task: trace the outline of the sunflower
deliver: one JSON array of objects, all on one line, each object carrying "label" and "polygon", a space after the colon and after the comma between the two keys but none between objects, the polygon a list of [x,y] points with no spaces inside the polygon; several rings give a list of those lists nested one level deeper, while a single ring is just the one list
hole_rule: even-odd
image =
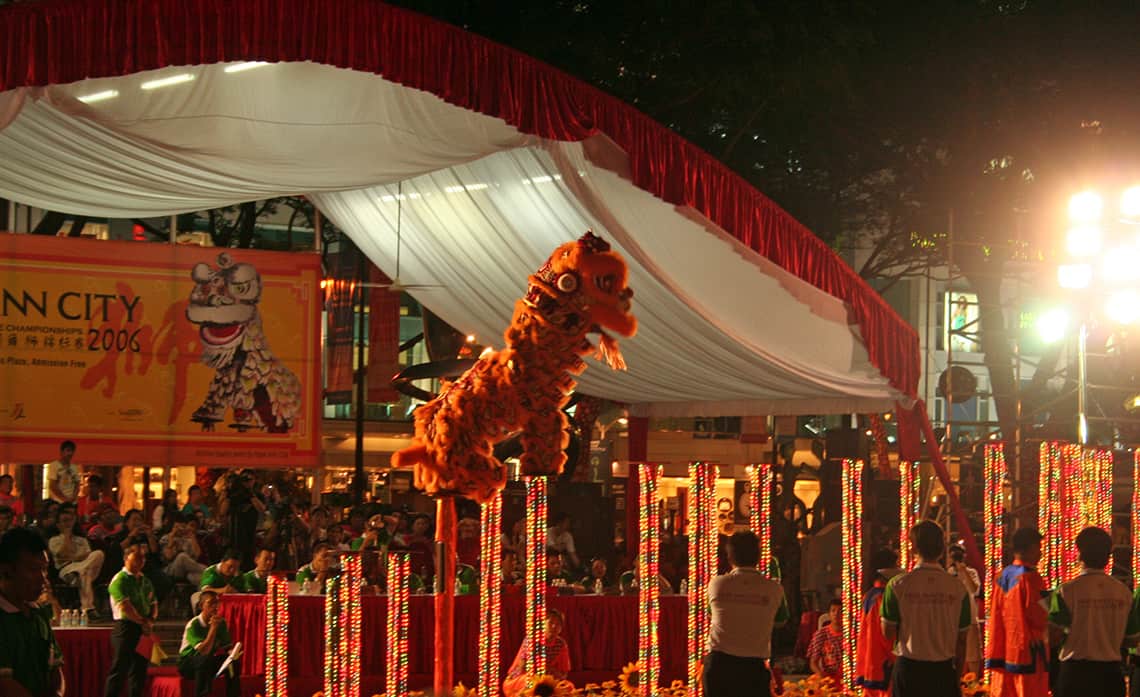
[{"label": "sunflower", "polygon": [[477,697],[477,690],[474,688],[468,688],[461,682],[452,690],[452,697]]},{"label": "sunflower", "polygon": [[529,688],[524,693],[525,697],[557,697],[559,682],[553,677],[549,675],[545,675],[534,679]]},{"label": "sunflower", "polygon": [[631,662],[623,667],[622,672],[619,678],[619,682],[623,693],[633,694],[637,692],[639,688],[641,676],[640,675],[640,666],[639,662]]}]

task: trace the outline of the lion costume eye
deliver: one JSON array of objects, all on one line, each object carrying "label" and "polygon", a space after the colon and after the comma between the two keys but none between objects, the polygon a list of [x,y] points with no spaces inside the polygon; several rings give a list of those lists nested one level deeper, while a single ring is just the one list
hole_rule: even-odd
[{"label": "lion costume eye", "polygon": [[564,273],[557,278],[556,285],[559,290],[564,293],[570,293],[576,291],[578,288],[578,279],[576,275],[571,273]]},{"label": "lion costume eye", "polygon": [[613,292],[616,280],[614,275],[604,275],[606,276],[595,277],[595,286],[603,292],[607,294],[612,294]]}]

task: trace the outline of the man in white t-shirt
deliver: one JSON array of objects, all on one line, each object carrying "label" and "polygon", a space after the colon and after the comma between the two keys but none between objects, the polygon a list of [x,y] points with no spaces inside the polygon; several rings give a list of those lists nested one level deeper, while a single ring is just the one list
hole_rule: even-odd
[{"label": "man in white t-shirt", "polygon": [[48,464],[48,471],[47,475],[50,497],[60,503],[77,503],[81,480],[81,476],[78,466],[73,463],[72,459],[76,451],[76,444],[69,440],[60,444],[58,459]]},{"label": "man in white t-shirt", "polygon": [[933,521],[923,521],[910,530],[910,542],[921,562],[911,571],[891,578],[884,590],[880,613],[884,636],[894,647],[898,658],[892,671],[891,691],[892,697],[960,697],[959,679],[964,665],[966,633],[972,622],[971,599],[960,581],[946,572],[938,562],[944,550],[945,539],[941,527]]},{"label": "man in white t-shirt", "polygon": [[948,563],[946,569],[948,573],[958,579],[971,599],[972,623],[966,634],[966,653],[964,670],[981,676],[981,646],[977,598],[980,587],[980,578],[977,571],[965,563],[965,550],[961,545],[955,544],[949,547],[948,554]]},{"label": "man in white t-shirt", "polygon": [[732,571],[713,579],[706,590],[711,612],[711,622],[707,645],[708,651],[703,668],[702,681],[706,697],[770,697],[771,677],[767,663],[771,652],[771,635],[774,628],[788,622],[789,612],[780,583],[765,576],[757,568],[759,560],[759,541],[753,532],[739,532],[729,538],[727,549]]},{"label": "man in white t-shirt", "polygon": [[582,565],[576,553],[573,535],[570,531],[571,523],[570,517],[564,512],[554,514],[551,518],[547,533],[546,549],[556,551],[565,555],[575,571]]}]

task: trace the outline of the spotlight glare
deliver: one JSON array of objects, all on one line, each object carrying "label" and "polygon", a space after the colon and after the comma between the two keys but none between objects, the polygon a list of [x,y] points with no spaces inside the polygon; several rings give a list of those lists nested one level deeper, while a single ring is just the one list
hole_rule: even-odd
[{"label": "spotlight glare", "polygon": [[1140,281],[1140,246],[1133,244],[1107,250],[1103,258],[1102,272],[1105,279],[1111,283],[1124,283]]},{"label": "spotlight glare", "polygon": [[1125,217],[1132,218],[1140,218],[1140,186],[1133,186],[1122,193],[1120,206],[1121,212]]},{"label": "spotlight glare", "polygon": [[1074,195],[1069,201],[1069,211],[1070,219],[1076,223],[1092,223],[1100,220],[1103,208],[1103,200],[1096,192],[1086,191]]},{"label": "spotlight glare", "polygon": [[1133,324],[1140,320],[1140,295],[1134,290],[1125,290],[1112,293],[1106,301],[1105,310],[1106,315],[1115,322],[1126,325]]},{"label": "spotlight glare", "polygon": [[1073,290],[1077,290],[1086,288],[1091,284],[1092,276],[1092,269],[1090,265],[1086,264],[1066,264],[1058,267],[1058,282],[1062,288]]},{"label": "spotlight glare", "polygon": [[1081,225],[1070,229],[1066,236],[1066,248],[1069,254],[1075,257],[1088,257],[1093,256],[1100,252],[1102,241],[1101,229],[1094,225]]},{"label": "spotlight glare", "polygon": [[1066,310],[1057,308],[1050,310],[1044,313],[1038,318],[1037,325],[1037,330],[1042,340],[1047,343],[1053,343],[1060,340],[1064,337],[1068,327],[1069,321],[1069,316]]}]

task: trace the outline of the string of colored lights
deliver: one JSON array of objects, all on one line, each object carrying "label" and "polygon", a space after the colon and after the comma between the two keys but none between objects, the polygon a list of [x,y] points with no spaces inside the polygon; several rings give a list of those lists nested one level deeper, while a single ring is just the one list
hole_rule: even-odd
[{"label": "string of colored lights", "polygon": [[904,569],[910,569],[914,563],[913,553],[909,539],[910,530],[918,523],[921,504],[921,486],[920,467],[918,463],[900,460],[899,464],[900,486],[900,525],[899,554],[898,565]]},{"label": "string of colored lights", "polygon": [[266,647],[264,671],[265,675],[265,697],[287,697],[287,680],[288,676],[287,661],[287,630],[289,622],[288,597],[289,584],[285,576],[274,574],[267,579],[266,607]]},{"label": "string of colored lights", "polygon": [[1039,448],[1038,529],[1042,536],[1042,562],[1039,568],[1047,587],[1053,588],[1060,582],[1062,562],[1061,557],[1061,523],[1060,519],[1061,507],[1057,485],[1060,475],[1060,448],[1057,442],[1042,442]]},{"label": "string of colored lights", "polygon": [[874,441],[877,462],[880,472],[885,475],[890,473],[889,444],[887,437],[887,432],[882,419],[878,414],[870,414],[870,420]]},{"label": "string of colored lights", "polygon": [[749,492],[750,528],[758,537],[760,549],[761,568],[768,568],[771,564],[771,489],[773,478],[773,471],[770,463],[759,463],[749,466]]},{"label": "string of colored lights", "polygon": [[479,606],[480,625],[478,663],[479,667],[477,686],[479,697],[497,697],[500,690],[501,595],[502,591],[501,571],[502,525],[502,497],[500,492],[482,505],[481,518],[481,556]]},{"label": "string of colored lights", "polygon": [[361,554],[348,554],[342,556],[341,563],[342,567],[341,574],[344,579],[341,585],[341,620],[344,630],[341,646],[342,657],[341,666],[342,696],[347,697],[361,697],[362,615],[363,560]]},{"label": "string of colored lights", "polygon": [[387,586],[388,595],[386,625],[386,673],[385,694],[389,697],[405,697],[408,693],[409,658],[409,603],[411,568],[410,556],[406,553],[388,553]]},{"label": "string of colored lights", "polygon": [[547,478],[542,476],[525,477],[526,494],[525,531],[527,552],[525,576],[526,609],[525,616],[526,639],[531,649],[526,653],[525,670],[528,675],[541,676],[546,674],[545,620],[546,608],[546,577],[545,548],[547,509]]},{"label": "string of colored lights", "polygon": [[1084,500],[1085,526],[1096,526],[1110,532],[1112,528],[1112,494],[1113,456],[1111,450],[1100,448],[1087,448],[1082,451],[1082,460],[1080,469],[1086,479],[1081,490]]},{"label": "string of colored lights", "polygon": [[689,465],[690,485],[688,496],[689,545],[690,553],[688,600],[688,684],[690,697],[704,697],[701,682],[701,662],[711,618],[705,600],[706,589],[716,572],[718,531],[716,524],[716,485],[719,468],[713,463],[694,462]]},{"label": "string of colored lights", "polygon": [[843,624],[843,652],[842,675],[844,689],[853,688],[856,675],[855,659],[861,606],[862,558],[863,537],[862,532],[863,494],[862,478],[863,462],[859,460],[844,459],[842,465],[842,523],[841,527],[843,555],[842,570]]},{"label": "string of colored lights", "polygon": [[1140,540],[1140,447],[1133,451],[1134,458],[1133,467],[1133,490],[1131,504],[1131,531],[1133,546],[1131,560],[1134,583],[1140,581],[1140,549],[1137,544]]},{"label": "string of colored lights", "polygon": [[326,590],[324,603],[325,619],[325,642],[323,662],[324,692],[324,697],[340,697],[339,670],[340,658],[339,654],[342,629],[340,622],[339,603],[339,596],[340,580],[337,576],[326,580]]},{"label": "string of colored lights", "polygon": [[1085,525],[1089,513],[1084,491],[1089,479],[1082,470],[1082,449],[1080,445],[1066,443],[1060,445],[1060,478],[1057,484],[1059,499],[1062,503],[1061,538],[1063,564],[1060,581],[1064,582],[1079,572],[1081,566],[1074,542],[1076,536]]},{"label": "string of colored lights", "polygon": [[660,661],[658,634],[660,615],[659,560],[660,519],[659,502],[659,483],[661,466],[651,464],[640,464],[639,515],[639,553],[638,558],[639,590],[638,594],[639,612],[639,655],[640,668],[638,691],[643,697],[653,697],[659,685]]},{"label": "string of colored lights", "polygon": [[983,596],[991,603],[990,590],[1000,574],[1003,561],[1004,527],[1004,483],[1006,475],[1006,468],[1003,443],[986,443],[984,450],[983,477],[985,485],[985,495],[983,503],[983,511],[985,535],[985,576],[982,581]]}]

